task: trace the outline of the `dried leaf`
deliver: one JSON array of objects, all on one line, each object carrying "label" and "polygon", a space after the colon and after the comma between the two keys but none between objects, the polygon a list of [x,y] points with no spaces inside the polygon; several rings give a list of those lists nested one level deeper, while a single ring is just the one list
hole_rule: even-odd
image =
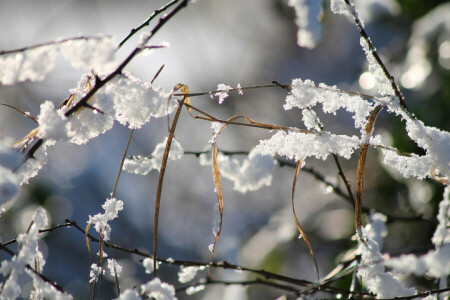
[{"label": "dried leaf", "polygon": [[[187,85],[183,85],[181,89],[181,93],[184,94],[189,94],[189,89]],[[190,99],[190,97],[183,96],[185,97],[185,103],[189,105],[191,104]],[[188,105],[187,108],[189,112],[190,113],[191,113],[191,109]]]},{"label": "dried leaf", "polygon": [[37,118],[36,118],[29,113],[24,111],[21,109],[12,105],[7,104],[3,103],[0,103],[0,105],[1,105],[12,108],[21,113],[25,116],[29,118],[34,121],[34,122],[38,124],[38,122]]},{"label": "dried leaf", "polygon": [[[212,265],[215,248],[220,236],[222,227],[223,219],[223,195],[221,182],[220,171],[217,158],[218,151],[217,150],[217,139],[216,140],[213,145],[212,154],[212,163],[213,179],[216,191],[218,201],[219,213],[219,224],[217,232],[215,234],[215,239],[211,250],[210,263],[209,273],[211,273],[211,265]],[[219,131],[217,134],[217,137],[221,134],[227,126],[229,124],[225,124]],[[229,117],[228,121],[232,121],[239,118],[245,118],[241,116],[234,116],[230,118]]]},{"label": "dried leaf", "polygon": [[[22,150],[22,146],[24,146],[28,144],[28,140],[29,141],[35,138],[39,131],[39,126],[31,131],[24,137],[20,140],[14,143],[13,146],[14,147],[16,148],[19,147],[21,151]],[[21,146],[22,143],[24,143],[25,144]]]},{"label": "dried leaf", "polygon": [[[363,187],[364,175],[365,163],[367,154],[369,138],[366,143],[361,145],[361,149],[358,163],[357,174],[356,198],[355,207],[355,226],[358,233],[360,239],[363,239],[362,234],[362,223],[361,219],[362,199]],[[371,136],[376,119],[383,106],[378,104],[371,113],[365,128],[365,132],[370,139],[370,135]]]},{"label": "dried leaf", "polygon": [[[182,108],[184,104],[184,97],[179,103],[177,110],[174,117],[167,141],[164,153],[161,164],[155,203],[154,231],[153,248],[153,254],[154,258],[153,262],[154,270],[154,276],[156,277],[157,252],[157,237],[159,214],[163,181],[166,167],[169,155],[171,143],[173,138],[177,122]],[[173,90],[181,88],[182,84],[177,84]]]},{"label": "dried leaf", "polygon": [[86,225],[85,234],[85,238],[87,247],[90,254],[91,254],[90,241],[89,243],[88,233],[90,228],[92,224],[93,223],[88,223],[87,227]]},{"label": "dried leaf", "polygon": [[301,236],[304,240],[306,244],[313,259],[317,275],[317,277],[319,285],[320,285],[320,278],[318,266],[316,258],[313,250],[308,238],[306,234],[301,227],[298,220],[295,210],[294,201],[295,189],[298,176],[298,174],[301,168],[302,160],[299,160],[297,163],[293,182],[292,191],[292,195],[291,200],[292,208],[294,219],[295,222],[298,230]]},{"label": "dried leaf", "polygon": [[215,239],[211,250],[210,263],[210,267],[209,272],[211,272],[211,266],[213,259],[216,244],[218,241],[221,233],[223,216],[223,198],[222,187],[221,182],[220,171],[217,158],[217,143],[215,142],[213,146],[212,153],[212,164],[213,178],[217,196],[218,202],[220,220],[219,221],[219,226],[217,231],[215,234]]}]

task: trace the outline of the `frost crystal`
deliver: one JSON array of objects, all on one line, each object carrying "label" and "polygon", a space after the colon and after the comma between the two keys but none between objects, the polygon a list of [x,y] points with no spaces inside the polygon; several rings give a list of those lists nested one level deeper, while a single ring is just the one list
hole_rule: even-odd
[{"label": "frost crystal", "polygon": [[219,91],[215,93],[216,98],[217,97],[219,97],[219,104],[222,104],[225,99],[229,96],[228,93],[232,88],[233,87],[223,84],[218,84],[217,90]]},{"label": "frost crystal", "polygon": [[177,299],[175,296],[175,288],[171,285],[167,283],[161,282],[159,278],[154,278],[153,280],[142,285],[141,286],[142,293],[146,294],[148,297],[152,297],[157,300],[173,300]]},{"label": "frost crystal", "polygon": [[186,267],[182,266],[181,265],[180,270],[178,273],[178,279],[180,283],[185,283],[190,281],[195,278],[196,275],[199,270],[203,270],[204,268],[205,267],[192,266],[188,266]]},{"label": "frost crystal", "polygon": [[[242,162],[237,159],[219,152],[217,158],[220,170],[221,176],[234,182],[234,186],[233,189],[242,193],[246,193],[248,191],[254,191],[266,186],[270,186],[272,182],[272,172],[276,165],[276,163],[271,155],[266,155],[261,153],[255,148],[250,151],[250,152],[247,158],[245,158]],[[207,155],[203,153],[200,157],[200,165],[210,165],[211,163],[210,153]]]},{"label": "frost crystal", "polygon": [[[157,144],[154,150],[150,156],[138,156],[131,158],[125,160],[123,169],[131,173],[142,175],[147,175],[150,171],[154,169],[159,171],[160,169],[167,141],[167,136],[162,143]],[[181,159],[184,154],[184,151],[180,143],[175,139],[173,139],[171,145],[169,156],[169,160],[177,160]]]},{"label": "frost crystal", "polygon": [[110,234],[111,230],[110,226],[108,222],[118,217],[118,212],[123,209],[123,202],[114,198],[111,198],[106,200],[106,201],[102,206],[105,212],[104,214],[97,214],[93,216],[89,216],[89,219],[88,223],[93,224],[97,232],[103,234],[103,240],[107,242],[110,238]]},{"label": "frost crystal", "polygon": [[322,11],[321,6],[323,1],[315,0],[289,0],[288,5],[294,8],[296,14],[296,18],[295,22],[298,28],[297,39],[297,44],[301,47],[305,47],[309,49],[313,49],[321,38],[322,32],[321,24],[318,19]]}]

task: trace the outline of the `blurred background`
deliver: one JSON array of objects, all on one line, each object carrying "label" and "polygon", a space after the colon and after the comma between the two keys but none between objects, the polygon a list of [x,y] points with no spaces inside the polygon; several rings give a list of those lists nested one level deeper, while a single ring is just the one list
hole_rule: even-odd
[{"label": "blurred background", "polygon": [[[324,1],[320,17],[322,36],[314,50],[300,48],[296,42],[295,11],[282,0],[199,0],[184,9],[159,31],[151,44],[171,43],[168,49],[156,49],[150,56],[138,56],[125,68],[143,81],[150,81],[161,66],[166,65],[155,83],[168,91],[178,82],[189,85],[190,92],[215,90],[220,82],[234,87],[277,82],[288,84],[295,78],[309,79],[344,89],[377,95],[359,42],[359,34],[351,19],[330,13],[328,1]],[[411,110],[428,125],[450,131],[450,5],[441,1],[360,0],[355,2],[375,46],[399,84]],[[0,219],[0,237],[4,243],[25,231],[37,206],[44,206],[50,214],[51,225],[61,224],[66,219],[74,220],[84,227],[89,217],[104,211],[100,207],[111,194],[130,130],[116,123],[113,129],[82,146],[58,143],[48,151],[49,160],[37,177],[31,179]],[[316,277],[312,260],[303,241],[299,240],[291,213],[290,200],[294,169],[287,166],[274,168],[272,186],[244,194],[233,190],[233,183],[223,178],[224,214],[222,234],[216,248],[215,259],[313,281]],[[0,50],[9,50],[49,41],[81,35],[109,34],[118,42],[168,1],[96,1],[12,1],[0,0]],[[208,245],[213,242],[214,206],[217,202],[210,167],[201,166],[196,155],[185,155],[182,160],[169,162],[164,182],[159,228],[159,257],[209,262]],[[443,187],[430,181],[405,180],[395,171],[381,164],[380,152],[370,149],[366,169],[364,203],[367,207],[401,216],[422,216],[429,221],[390,223],[383,251],[392,255],[404,253],[423,253],[432,247],[430,239],[435,229],[435,216]],[[321,274],[325,275],[333,269],[345,251],[357,245],[350,239],[354,232],[353,207],[307,173],[301,173],[297,182],[296,207],[297,213],[316,253]],[[152,253],[154,203],[159,172],[153,171],[146,177],[123,172],[115,197],[124,201],[124,209],[112,223],[112,243]],[[48,233],[39,245],[47,258],[44,274],[55,280],[76,298],[84,297],[89,269],[89,255],[83,235],[71,227]],[[192,98],[192,104],[220,119],[240,114],[259,122],[303,128],[300,110],[283,111],[286,90],[278,88],[244,91],[244,95],[233,94],[220,105],[208,96]],[[87,70],[74,70],[65,59],[59,58],[54,68],[42,82],[25,82],[10,86],[0,86],[0,102],[16,106],[37,116],[40,104],[49,99],[59,105]],[[220,286],[210,286],[194,296],[177,293],[178,298],[212,299],[270,299],[283,295],[283,291],[261,286]],[[185,151],[201,151],[207,146],[212,134],[209,122],[194,119],[183,111],[175,135]],[[273,133],[266,130],[230,126],[218,140],[219,149],[231,151],[248,151]],[[384,142],[407,152],[424,154],[407,136],[400,120],[384,112],[379,115],[375,133],[382,135]],[[135,133],[128,152],[133,155],[147,155],[168,135],[166,118],[151,121]],[[8,108],[0,107],[0,138],[7,137],[18,140],[34,128],[35,123]],[[151,279],[139,262],[140,257],[116,251],[113,256],[122,264],[121,289],[131,288]],[[325,130],[341,134],[357,134],[350,114],[342,111],[335,116],[322,113],[319,108],[318,113],[324,123]],[[310,159],[305,162],[332,182],[341,183],[331,156],[326,162]],[[357,154],[348,161],[340,159],[348,179],[356,187]],[[238,280],[252,278],[249,274],[214,269],[213,278]],[[164,281],[177,284],[177,267],[162,265],[158,275]],[[101,297],[107,299],[115,297],[114,278],[106,276]],[[125,58],[138,42],[138,33],[117,52],[118,61]],[[436,286],[433,281],[409,277],[410,283],[427,288]],[[351,277],[337,284],[347,290]],[[33,286],[25,281],[24,294]],[[1,260],[8,258],[7,254],[0,253]]]}]

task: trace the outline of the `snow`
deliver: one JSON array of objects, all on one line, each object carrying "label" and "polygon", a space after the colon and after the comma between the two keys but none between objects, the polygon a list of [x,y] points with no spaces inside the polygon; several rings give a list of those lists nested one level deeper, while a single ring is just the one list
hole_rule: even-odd
[{"label": "snow", "polygon": [[12,85],[18,82],[22,82],[27,80],[36,81],[40,81],[44,79],[48,72],[50,72],[54,67],[56,59],[56,55],[58,51],[58,47],[54,45],[50,45],[24,51],[0,55],[0,83],[7,85]]},{"label": "snow", "polygon": [[218,84],[217,91],[214,95],[215,96],[219,98],[219,104],[222,104],[225,99],[229,96],[228,93],[232,88],[231,86],[223,84]]},{"label": "snow", "polygon": [[304,109],[303,111],[302,109],[302,114],[303,118],[302,119],[307,129],[319,131],[321,131],[321,123],[317,115],[313,110],[309,109]]},{"label": "snow", "polygon": [[128,289],[124,291],[123,291],[117,299],[120,300],[140,300],[142,299],[139,295],[137,291],[129,289]]},{"label": "snow", "polygon": [[386,265],[394,269],[395,271],[407,274],[412,273],[418,276],[422,276],[425,274],[435,278],[447,277],[450,273],[450,198],[450,188],[447,186],[444,191],[443,199],[440,203],[437,218],[439,223],[434,234],[432,240],[436,248],[421,256],[417,256],[410,254],[401,255],[400,257],[392,258],[386,262]]},{"label": "snow", "polygon": [[359,146],[359,139],[355,136],[336,135],[326,132],[308,134],[299,132],[289,132],[279,131],[270,138],[266,140],[260,140],[259,145],[255,148],[262,154],[269,154],[273,155],[277,154],[295,160],[295,161],[302,160],[308,157],[313,157],[324,160],[328,157],[329,154],[333,153],[342,157],[349,159],[352,154]]},{"label": "snow", "polygon": [[7,85],[11,85],[28,80],[35,81],[41,81],[54,68],[57,54],[61,52],[64,57],[77,69],[82,68],[86,70],[94,70],[98,73],[111,71],[115,68],[114,54],[116,49],[116,45],[113,38],[105,37],[99,37],[95,38],[77,38],[71,39],[62,43],[58,40],[38,46],[10,53],[0,55],[0,83]]},{"label": "snow", "polygon": [[65,141],[68,139],[67,120],[62,111],[56,111],[54,104],[50,101],[46,101],[40,105],[40,114],[38,115],[39,127],[38,137],[43,138],[49,140],[61,141]]},{"label": "snow", "polygon": [[158,278],[157,277],[153,279],[153,280],[142,285],[141,286],[142,293],[146,294],[148,297],[152,297],[156,300],[172,300],[177,299],[175,296],[175,288],[171,285],[167,283],[163,282]]},{"label": "snow", "polygon": [[331,9],[334,14],[349,15],[350,15],[350,13],[346,4],[344,0],[331,0],[331,4],[330,5]]},{"label": "snow", "polygon": [[71,64],[75,69],[93,70],[97,73],[109,72],[113,71],[116,66],[114,58],[114,54],[116,50],[116,43],[114,39],[109,37],[98,39],[88,39],[72,40],[65,42],[61,45],[61,51],[63,55]]},{"label": "snow", "polygon": [[89,282],[96,282],[99,278],[100,276],[105,274],[105,270],[100,266],[99,266],[95,263],[91,265],[90,272],[90,278]]},{"label": "snow", "polygon": [[102,214],[97,214],[93,216],[89,215],[89,219],[88,223],[93,224],[96,231],[102,234],[104,242],[110,240],[110,234],[111,230],[110,226],[108,222],[118,217],[118,212],[123,210],[123,202],[114,198],[108,198],[102,206],[105,212]]},{"label": "snow", "polygon": [[106,85],[104,94],[112,99],[115,118],[121,125],[128,125],[129,128],[139,128],[150,120],[151,117],[156,118],[162,117],[174,111],[176,107],[175,101],[168,102],[166,94],[162,91],[154,90],[151,84],[142,82],[130,73],[124,71],[124,75],[118,76]]},{"label": "snow", "polygon": [[16,176],[20,185],[28,183],[29,179],[37,175],[40,169],[46,164],[48,159],[47,154],[47,147],[52,145],[51,141],[46,143],[43,143],[43,145],[37,149],[37,151],[33,154],[34,159],[27,159],[20,167],[15,173]]},{"label": "snow", "polygon": [[[147,175],[150,171],[154,169],[159,171],[160,169],[167,141],[167,136],[164,141],[156,145],[155,149],[150,156],[136,156],[125,160],[123,169],[128,172],[140,175]],[[184,154],[184,151],[180,143],[174,138],[172,141],[168,159],[171,160],[178,160],[182,158]]]},{"label": "snow", "polygon": [[27,269],[26,265],[33,266],[37,272],[42,272],[45,265],[45,261],[42,254],[39,249],[38,243],[39,235],[39,230],[46,228],[48,224],[48,219],[47,214],[44,208],[39,207],[35,212],[32,218],[30,226],[26,233],[19,234],[17,238],[18,246],[18,252],[14,255],[10,261],[4,259],[1,264],[0,271],[5,279],[2,286],[1,295],[2,299],[15,299],[20,296],[22,289],[19,279],[25,273],[29,275],[33,280],[34,294],[48,297],[50,299],[72,299],[70,295],[61,293],[48,283],[44,281],[33,272]]},{"label": "snow", "polygon": [[186,283],[194,279],[197,274],[198,271],[203,270],[206,268],[203,266],[182,266],[181,265],[180,270],[178,273],[178,279],[180,283]]},{"label": "snow", "polygon": [[288,110],[296,107],[301,109],[312,108],[320,103],[323,105],[323,112],[335,114],[339,108],[343,108],[352,113],[356,128],[363,128],[371,111],[374,109],[375,105],[364,99],[361,96],[349,94],[342,91],[338,90],[336,86],[328,86],[322,83],[316,86],[313,81],[309,80],[302,81],[300,78],[293,80],[291,92],[286,98],[284,109]]},{"label": "snow", "polygon": [[205,285],[199,285],[195,286],[192,286],[186,289],[186,294],[188,295],[192,295],[199,292],[204,290],[205,289]]},{"label": "snow", "polygon": [[391,273],[385,271],[385,262],[380,252],[380,247],[376,240],[380,238],[384,235],[385,229],[381,224],[386,219],[381,215],[376,215],[371,218],[376,222],[372,224],[370,222],[363,230],[367,239],[364,243],[359,240],[359,245],[358,249],[361,254],[361,261],[356,274],[361,278],[364,285],[371,292],[375,294],[377,298],[391,298],[403,296],[408,296],[416,294],[416,290],[413,288],[407,288],[403,287],[399,280]]},{"label": "snow", "polygon": [[120,275],[122,271],[122,266],[114,259],[108,259],[107,262],[107,266],[111,276],[115,276],[120,277]]},{"label": "snow", "polygon": [[386,262],[386,266],[391,268],[398,272],[406,274],[414,274],[418,276],[422,276],[426,274],[429,276],[436,278],[440,278],[444,276],[448,276],[450,273],[450,243],[447,243],[435,249],[431,250],[423,256],[417,256],[413,254],[405,254],[395,258],[392,258]]},{"label": "snow", "polygon": [[433,244],[438,247],[444,243],[450,243],[450,188],[448,185],[444,191],[443,199],[439,205],[439,211],[437,217],[439,223],[432,238]]},{"label": "snow", "polygon": [[[145,269],[145,273],[150,274],[152,274],[154,271],[154,260],[151,258],[145,258],[143,261],[143,265]],[[160,268],[159,267],[160,262],[157,262],[156,265],[156,269]]]},{"label": "snow", "polygon": [[213,134],[211,139],[209,140],[209,144],[210,143],[214,144],[216,141],[218,137],[218,135],[220,131],[225,125],[223,123],[217,122],[212,122],[211,125],[212,131],[213,129]]},{"label": "snow", "polygon": [[[242,193],[244,193],[257,190],[265,186],[270,186],[272,182],[272,173],[276,165],[274,158],[270,155],[266,155],[266,153],[261,153],[255,148],[249,152],[248,157],[241,161],[232,156],[223,154],[224,153],[219,152],[217,158],[220,170],[221,177],[231,180],[234,184],[233,189]],[[211,163],[211,153],[200,155],[200,164],[208,167]]]},{"label": "snow", "polygon": [[317,44],[321,38],[322,34],[322,29],[320,21],[318,20],[322,12],[321,5],[322,7],[322,1],[316,0],[289,0],[288,5],[294,8],[296,16],[295,22],[298,28],[297,37],[297,43],[300,47],[304,47],[309,49],[313,49]]},{"label": "snow", "polygon": [[[366,40],[362,36],[360,39],[360,43],[366,55],[367,60],[369,64],[369,71],[375,79],[378,89],[378,93],[383,96],[395,96],[395,93],[393,89],[390,81],[385,75],[381,67],[378,63],[374,57],[372,52],[373,50],[369,49],[369,46]],[[383,59],[384,63],[386,61]]]}]

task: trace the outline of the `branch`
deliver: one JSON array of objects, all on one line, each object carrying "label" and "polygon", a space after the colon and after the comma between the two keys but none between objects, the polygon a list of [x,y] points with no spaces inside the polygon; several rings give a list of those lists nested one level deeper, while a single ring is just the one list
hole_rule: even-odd
[{"label": "branch", "polygon": [[390,81],[392,89],[394,90],[396,96],[399,100],[400,104],[408,115],[415,120],[415,118],[413,114],[407,106],[403,96],[401,93],[399,88],[395,81],[394,77],[390,74],[377,52],[363,25],[353,4],[348,0],[344,0],[352,15],[355,23],[361,35],[368,44],[369,50],[376,61],[381,68],[386,78]]},{"label": "branch", "polygon": [[150,17],[140,25],[136,28],[133,28],[127,36],[121,41],[117,47],[117,48],[121,48],[131,37],[142,29],[147,26],[149,26],[150,23],[157,15],[166,10],[171,6],[177,3],[180,0],[173,0],[162,7],[154,11]]},{"label": "branch", "polygon": [[62,44],[69,41],[83,40],[98,39],[102,39],[112,37],[108,35],[104,35],[106,36],[80,36],[76,37],[57,40],[49,42],[46,42],[29,46],[17,49],[4,51],[0,51],[0,55],[4,55],[9,54],[23,52],[28,50],[42,47],[51,45],[55,45]]}]

